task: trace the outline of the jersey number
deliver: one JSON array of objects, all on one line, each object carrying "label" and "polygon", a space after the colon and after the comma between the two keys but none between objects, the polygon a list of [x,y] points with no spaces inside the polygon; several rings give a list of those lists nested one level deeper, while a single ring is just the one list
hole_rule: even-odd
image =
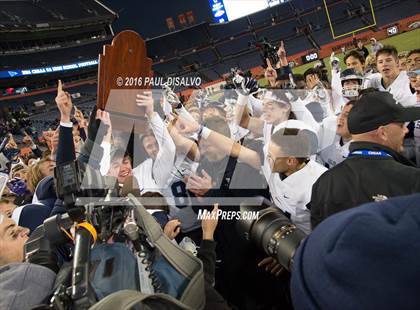
[{"label": "jersey number", "polygon": [[191,205],[191,201],[186,188],[186,184],[182,181],[178,181],[178,182],[173,183],[171,187],[172,193],[173,194],[176,206],[181,209]]}]

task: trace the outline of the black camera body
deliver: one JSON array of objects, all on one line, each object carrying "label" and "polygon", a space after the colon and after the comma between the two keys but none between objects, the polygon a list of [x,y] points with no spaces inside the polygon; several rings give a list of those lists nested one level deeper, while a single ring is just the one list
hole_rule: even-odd
[{"label": "black camera body", "polygon": [[279,62],[279,57],[277,53],[277,48],[270,43],[267,38],[263,38],[263,39],[255,43],[250,43],[251,48],[253,46],[260,50],[260,54],[262,59],[263,67],[267,68],[266,58],[267,60],[268,58],[273,67]]},{"label": "black camera body", "polygon": [[[95,242],[105,242],[114,235],[114,240],[119,238],[123,241],[130,239],[124,234],[124,224],[132,209],[126,205],[126,198],[109,197],[104,195],[107,191],[103,189],[93,190],[83,190],[81,186],[82,175],[87,176],[86,167],[79,168],[78,161],[72,161],[57,166],[54,173],[57,195],[62,201],[67,213],[55,215],[45,220],[31,235],[24,247],[25,259],[29,262],[31,256],[41,252],[46,253],[56,253],[59,247],[74,243],[70,256],[65,258],[72,261],[72,265],[70,278],[71,283],[66,282],[59,285],[53,297],[51,307],[55,309],[86,309],[97,302],[96,298],[89,281],[90,269],[90,249]],[[74,227],[74,239],[70,235],[70,231]],[[103,196],[92,195],[93,192]],[[99,184],[106,184],[105,180]],[[87,202],[83,197],[88,198]]]}]

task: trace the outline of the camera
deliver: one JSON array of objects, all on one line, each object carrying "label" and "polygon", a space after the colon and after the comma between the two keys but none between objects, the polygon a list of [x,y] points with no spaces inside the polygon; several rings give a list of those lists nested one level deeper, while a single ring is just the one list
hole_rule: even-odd
[{"label": "camera", "polygon": [[[24,254],[27,261],[34,255],[38,253],[61,253],[63,248],[70,243],[74,243],[73,249],[67,259],[72,259],[71,278],[71,283],[67,283],[66,276],[62,280],[66,283],[61,283],[55,292],[52,301],[53,309],[86,309],[97,301],[90,283],[90,251],[94,242],[106,243],[109,239],[125,241],[131,239],[124,230],[126,222],[134,208],[127,205],[127,198],[111,197],[112,187],[104,185],[107,180],[100,182],[92,182],[93,178],[91,174],[95,171],[88,166],[80,166],[76,160],[58,165],[55,169],[55,185],[58,197],[62,200],[66,213],[53,216],[45,220],[43,224],[36,228],[24,246]],[[88,184],[94,184],[99,189],[82,189],[82,178],[89,178]],[[74,238],[71,237],[69,231],[74,228]]]},{"label": "camera", "polygon": [[307,236],[290,221],[288,214],[282,212],[279,208],[263,197],[258,197],[244,201],[240,206],[241,213],[259,210],[259,218],[250,220],[242,219],[237,222],[237,229],[243,237],[265,251],[265,253],[274,258],[285,268],[290,271],[293,263],[293,258],[301,242]]},{"label": "camera", "polygon": [[249,43],[249,47],[254,47],[260,50],[260,54],[262,59],[263,67],[266,68],[267,66],[266,59],[269,59],[270,63],[274,66],[279,62],[279,57],[277,53],[277,48],[270,43],[267,38],[263,37],[260,41],[253,43],[254,42]]}]

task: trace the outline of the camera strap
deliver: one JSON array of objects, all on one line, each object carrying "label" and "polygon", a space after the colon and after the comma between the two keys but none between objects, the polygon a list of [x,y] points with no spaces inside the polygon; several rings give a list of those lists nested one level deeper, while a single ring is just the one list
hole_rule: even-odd
[{"label": "camera strap", "polygon": [[[154,260],[155,271],[159,271],[159,265],[161,266],[169,263],[172,269],[176,270],[176,274],[181,275],[183,278],[188,280],[178,293],[179,298],[177,297],[179,301],[193,309],[203,309],[205,305],[204,292],[204,278],[202,262],[199,259],[172,242],[163,232],[160,226],[156,221],[133,195],[129,194],[128,196],[130,204],[134,206],[134,214],[137,225],[143,230],[146,235],[149,242],[158,249],[161,255],[158,260]],[[179,275],[175,278],[179,281]]]},{"label": "camera strap", "polygon": [[137,305],[145,305],[149,307],[143,309],[157,309],[161,308],[179,310],[191,310],[192,308],[188,307],[174,298],[165,294],[155,294],[149,295],[142,292],[135,291],[129,290],[123,290],[112,294],[106,297],[96,304],[88,310],[113,310],[117,309],[126,310],[131,309]]}]

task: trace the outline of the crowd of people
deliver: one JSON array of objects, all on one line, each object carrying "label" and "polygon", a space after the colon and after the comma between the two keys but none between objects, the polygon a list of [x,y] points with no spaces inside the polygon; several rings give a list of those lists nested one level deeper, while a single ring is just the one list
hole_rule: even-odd
[{"label": "crowd of people", "polygon": [[[0,162],[2,172],[0,210],[0,273],[6,273],[13,266],[19,266],[24,261],[23,246],[29,235],[51,215],[66,212],[56,192],[54,180],[54,167],[61,163],[86,157],[83,147],[93,143],[100,151],[91,152],[86,161],[103,176],[114,177],[121,188],[130,183],[138,197],[154,198],[158,202],[147,207],[168,237],[177,243],[195,247],[204,240],[213,242],[209,249],[215,253],[207,279],[220,295],[209,309],[310,309],[327,309],[348,308],[340,303],[359,301],[363,308],[371,309],[387,300],[394,288],[407,280],[402,275],[407,269],[388,270],[387,259],[405,236],[397,233],[392,236],[378,235],[378,239],[354,232],[361,226],[350,227],[349,220],[336,214],[370,202],[381,203],[394,197],[420,193],[420,49],[399,53],[395,46],[383,46],[373,38],[371,52],[359,41],[356,49],[346,52],[343,65],[335,55],[331,55],[331,73],[323,65],[308,69],[303,75],[294,74],[289,66],[284,43],[278,50],[278,64],[266,63],[265,76],[268,86],[236,69],[226,90],[219,96],[193,95],[183,103],[173,91],[140,91],[133,104],[143,109],[148,128],[140,134],[119,131],[121,124],[111,111],[94,108],[88,120],[72,103],[70,94],[58,83],[56,102],[60,113],[60,123],[57,128],[43,131],[41,139],[25,132],[21,143],[16,143],[11,133],[6,134],[0,149]],[[275,259],[245,240],[236,230],[236,219],[214,221],[197,219],[201,209],[212,210],[216,201],[221,211],[236,211],[244,198],[264,196],[285,214],[295,226],[309,236],[299,258],[316,261],[304,266],[314,269],[293,271],[292,292],[290,296],[290,275]],[[34,257],[24,264],[38,264],[48,268],[49,274],[39,275],[43,270],[32,271],[44,283],[18,302],[9,294],[2,295],[0,305],[8,309],[23,309],[45,301],[51,291],[55,275],[62,261]],[[358,238],[344,249],[333,259],[324,247],[333,247],[332,239],[341,237],[344,230]],[[377,252],[369,251],[366,263],[378,261],[382,269],[369,270],[352,251],[352,247],[368,248],[376,246]],[[370,295],[370,282],[375,283],[376,273],[392,273],[381,284],[382,295]],[[340,279],[324,282],[317,289],[316,278],[335,277],[329,273],[339,269],[346,285],[338,284]],[[323,262],[321,256],[308,254],[308,248],[316,246],[331,261]],[[413,290],[405,290],[397,300],[413,301]],[[18,289],[0,277],[0,290]],[[335,297],[329,294],[331,282],[343,289]],[[413,235],[418,235],[418,227],[407,224]],[[413,269],[413,278],[419,275],[418,266],[405,266]],[[365,277],[358,278],[353,262]],[[372,222],[382,227],[386,214],[382,214],[382,221]],[[419,212],[412,218],[418,224]],[[406,255],[420,256],[413,250]],[[23,271],[15,268],[15,274]],[[36,286],[35,281],[26,283]]]}]

